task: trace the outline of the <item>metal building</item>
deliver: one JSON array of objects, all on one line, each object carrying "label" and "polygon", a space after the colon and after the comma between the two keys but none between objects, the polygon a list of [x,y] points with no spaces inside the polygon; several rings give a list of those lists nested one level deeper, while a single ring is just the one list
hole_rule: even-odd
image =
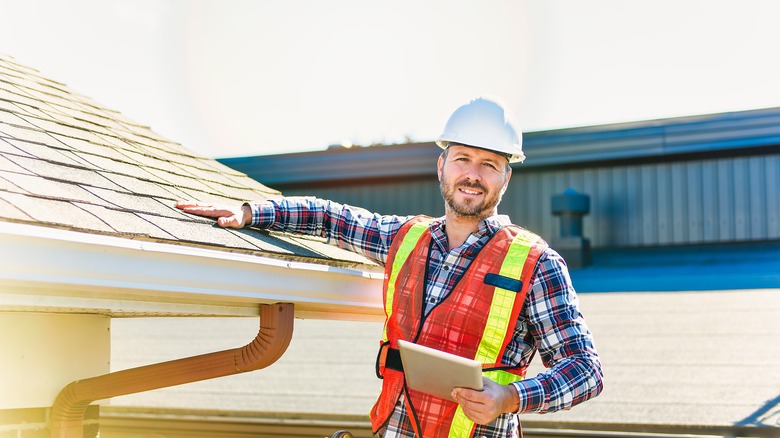
[{"label": "metal building", "polygon": [[[514,165],[510,186],[499,209],[515,221],[550,239],[558,234],[558,221],[552,216],[550,203],[553,195],[570,188],[591,196],[591,210],[584,220],[584,234],[590,238],[594,248],[603,248],[780,240],[780,108],[529,133],[525,134],[526,163]],[[440,215],[444,213],[434,166],[440,149],[431,143],[344,149],[258,157],[225,158],[220,161],[287,195],[312,195],[363,207],[383,213]]]},{"label": "metal building", "polygon": [[[498,212],[510,215],[513,221],[552,241],[561,235],[559,221],[551,212],[551,198],[569,189],[590,196],[590,212],[584,216],[583,233],[593,250],[594,264],[617,263],[627,252],[653,258],[652,264],[665,263],[661,259],[688,253],[706,265],[702,254],[726,259],[740,250],[780,264],[780,107],[737,112],[526,133],[523,138],[527,161],[513,165],[513,176]],[[341,148],[315,152],[266,156],[227,158],[219,161],[289,195],[316,196],[362,207],[381,213],[442,215],[444,211],[436,175],[436,159],[441,151],[433,142],[346,149]],[[780,277],[772,273],[769,286],[780,284]],[[766,268],[777,271],[777,263]],[[632,289],[622,283],[621,290]]]}]

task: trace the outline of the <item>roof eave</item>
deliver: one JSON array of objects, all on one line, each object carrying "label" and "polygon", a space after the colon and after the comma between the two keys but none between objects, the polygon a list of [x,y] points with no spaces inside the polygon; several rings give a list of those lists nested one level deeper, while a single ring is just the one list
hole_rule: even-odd
[{"label": "roof eave", "polygon": [[294,304],[297,318],[366,320],[380,320],[382,316],[381,293],[382,273],[310,263],[283,260],[247,254],[114,237],[18,223],[0,222],[0,310],[107,314],[114,317],[129,316],[256,316],[259,305],[286,301]]}]

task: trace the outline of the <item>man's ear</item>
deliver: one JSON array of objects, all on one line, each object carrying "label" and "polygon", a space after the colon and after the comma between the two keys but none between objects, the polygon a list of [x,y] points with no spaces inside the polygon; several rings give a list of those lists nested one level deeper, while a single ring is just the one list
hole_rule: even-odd
[{"label": "man's ear", "polygon": [[444,162],[443,161],[443,157],[444,156],[440,155],[437,162],[437,169],[438,179],[440,183],[442,179],[442,170]]},{"label": "man's ear", "polygon": [[501,191],[502,195],[504,194],[508,187],[509,182],[512,175],[512,171],[509,167],[506,176],[506,180]]}]

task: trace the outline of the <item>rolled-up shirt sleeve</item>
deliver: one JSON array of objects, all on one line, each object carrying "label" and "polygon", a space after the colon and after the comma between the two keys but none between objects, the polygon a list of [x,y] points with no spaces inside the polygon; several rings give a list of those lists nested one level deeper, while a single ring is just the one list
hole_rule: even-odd
[{"label": "rolled-up shirt sleeve", "polygon": [[579,302],[564,261],[555,251],[548,250],[541,259],[534,282],[527,299],[527,316],[529,331],[547,370],[539,375],[514,383],[520,397],[520,407],[518,413],[530,412],[545,413],[569,408],[598,395],[603,390],[603,373],[601,363],[595,348],[592,335],[579,309]]}]

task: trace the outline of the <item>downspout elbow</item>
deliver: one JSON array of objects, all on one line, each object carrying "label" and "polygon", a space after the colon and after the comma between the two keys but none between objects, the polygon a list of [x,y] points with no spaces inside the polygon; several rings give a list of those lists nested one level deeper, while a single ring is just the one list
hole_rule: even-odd
[{"label": "downspout elbow", "polygon": [[93,401],[236,374],[261,369],[273,364],[286,351],[292,337],[294,316],[293,303],[278,303],[273,305],[262,305],[260,309],[260,329],[253,341],[243,347],[115,372],[70,383],[60,392],[53,405],[51,417],[51,437],[56,438],[83,438],[83,418],[89,404]]},{"label": "downspout elbow", "polygon": [[271,365],[282,356],[288,347],[292,336],[294,324],[294,309],[292,303],[278,303],[274,305],[262,306],[260,314],[260,329],[253,341],[243,347],[234,350],[235,374],[261,369]]}]

